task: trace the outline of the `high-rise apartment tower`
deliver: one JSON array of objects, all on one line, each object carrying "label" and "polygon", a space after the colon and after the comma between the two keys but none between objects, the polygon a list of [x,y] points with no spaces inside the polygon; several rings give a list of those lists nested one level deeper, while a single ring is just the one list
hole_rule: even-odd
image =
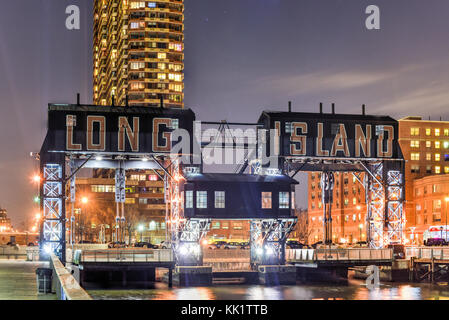
[{"label": "high-rise apartment tower", "polygon": [[94,52],[93,89],[94,104],[101,105],[160,106],[162,96],[165,108],[184,108],[184,102],[184,5],[183,0],[160,0],[148,1],[126,0],[94,0],[94,41],[93,48]]}]

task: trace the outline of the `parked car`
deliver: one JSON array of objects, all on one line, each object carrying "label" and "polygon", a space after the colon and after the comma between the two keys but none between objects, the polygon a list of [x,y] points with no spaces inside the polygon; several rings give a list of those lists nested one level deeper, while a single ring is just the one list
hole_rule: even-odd
[{"label": "parked car", "polygon": [[172,247],[171,244],[171,243],[164,241],[162,241],[158,246],[159,249],[170,249]]},{"label": "parked car", "polygon": [[237,242],[230,242],[224,245],[224,249],[240,249],[241,247],[241,243]]},{"label": "parked car", "polygon": [[367,247],[368,245],[369,244],[365,241],[359,241],[355,243],[353,247],[357,248],[360,247]]},{"label": "parked car", "polygon": [[226,241],[217,241],[215,242],[210,244],[209,249],[219,249],[224,247],[227,243]]},{"label": "parked car", "polygon": [[121,248],[126,247],[126,243],[124,242],[111,242],[109,243],[108,244],[108,248]]},{"label": "parked car", "polygon": [[134,247],[145,248],[156,249],[159,247],[155,245],[154,245],[149,242],[139,242],[134,244]]},{"label": "parked car", "polygon": [[290,240],[292,241],[287,241],[286,246],[286,248],[291,249],[302,249],[304,246],[304,244],[303,244],[298,241]]},{"label": "parked car", "polygon": [[240,242],[240,247],[241,245],[240,249],[245,250],[251,249],[250,248],[250,243],[248,242],[242,242],[241,244]]},{"label": "parked car", "polygon": [[447,241],[446,243],[445,239],[435,238],[430,238],[426,240],[428,241],[424,241],[424,245],[427,246],[443,246],[447,245]]},{"label": "parked car", "polygon": [[393,250],[393,258],[396,259],[405,259],[405,246],[401,244],[391,244],[386,247]]}]

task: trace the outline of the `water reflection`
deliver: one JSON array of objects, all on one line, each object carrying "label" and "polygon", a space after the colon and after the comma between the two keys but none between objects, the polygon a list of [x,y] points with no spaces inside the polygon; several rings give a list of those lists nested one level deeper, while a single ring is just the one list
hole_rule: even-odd
[{"label": "water reflection", "polygon": [[415,300],[434,299],[449,300],[449,288],[447,284],[440,285],[422,284],[399,284],[395,283],[387,284],[381,284],[378,288],[368,289],[362,280],[350,280],[347,285],[305,285],[270,287],[256,285],[240,286],[221,286],[190,288],[177,288],[169,289],[165,284],[159,283],[155,285],[154,289],[144,290],[100,290],[88,291],[94,299],[105,300],[120,300],[124,299],[129,300]]}]

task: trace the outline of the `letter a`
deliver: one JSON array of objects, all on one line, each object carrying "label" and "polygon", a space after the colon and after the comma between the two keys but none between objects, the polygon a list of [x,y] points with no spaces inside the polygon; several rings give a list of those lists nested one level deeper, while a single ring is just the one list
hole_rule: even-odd
[{"label": "letter a", "polygon": [[366,27],[369,31],[374,29],[379,30],[380,28],[380,10],[378,6],[374,5],[371,5],[367,7],[365,12],[366,14],[370,14],[367,18],[365,23]]},{"label": "letter a", "polygon": [[80,10],[78,6],[74,5],[71,5],[66,8],[66,14],[70,14],[69,15],[66,20],[66,28],[69,30],[79,30],[80,28]]}]

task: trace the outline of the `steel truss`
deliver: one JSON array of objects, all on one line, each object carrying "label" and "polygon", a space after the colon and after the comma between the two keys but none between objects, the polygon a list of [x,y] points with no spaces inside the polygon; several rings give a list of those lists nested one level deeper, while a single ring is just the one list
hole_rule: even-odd
[{"label": "steel truss", "polygon": [[185,218],[182,204],[184,200],[180,191],[180,185],[184,179],[180,162],[180,158],[175,158],[168,167],[168,174],[165,175],[166,204],[166,208],[171,235],[171,241],[175,259],[177,265],[183,266],[194,265],[202,265],[202,254],[201,241],[210,229],[211,219]]},{"label": "steel truss", "polygon": [[43,219],[40,232],[42,238],[40,240],[40,254],[42,259],[46,259],[50,253],[55,253],[63,261],[65,261],[65,206],[64,169],[61,164],[54,164],[46,163],[42,165],[42,174],[43,182],[41,190],[41,210],[43,213]]},{"label": "steel truss", "polygon": [[323,220],[324,240],[324,244],[328,244],[328,245],[332,244],[332,204],[333,200],[334,178],[334,174],[331,172],[323,172],[321,176],[322,195],[323,211],[324,215]]},{"label": "steel truss", "polygon": [[285,265],[285,244],[289,233],[292,231],[296,224],[297,220],[296,218],[286,218],[284,219],[269,219],[251,220],[250,224],[251,242],[251,265],[254,269],[258,265]]},{"label": "steel truss", "polygon": [[[367,234],[367,240],[371,248],[383,248],[389,244],[402,243],[404,239],[403,234],[405,227],[405,216],[403,212],[404,190],[403,160],[392,159],[383,161],[374,159],[363,161],[359,159],[349,159],[291,158],[285,159],[284,171],[296,173],[301,170],[308,171],[319,171],[323,172],[322,179],[324,174],[334,171],[349,171],[353,170],[354,177],[364,186],[365,190],[367,210],[366,220]],[[324,221],[324,226],[325,240],[329,234],[329,229],[326,234],[326,221]],[[326,219],[326,207],[324,207],[325,217]],[[323,197],[326,190],[323,188]]]}]

